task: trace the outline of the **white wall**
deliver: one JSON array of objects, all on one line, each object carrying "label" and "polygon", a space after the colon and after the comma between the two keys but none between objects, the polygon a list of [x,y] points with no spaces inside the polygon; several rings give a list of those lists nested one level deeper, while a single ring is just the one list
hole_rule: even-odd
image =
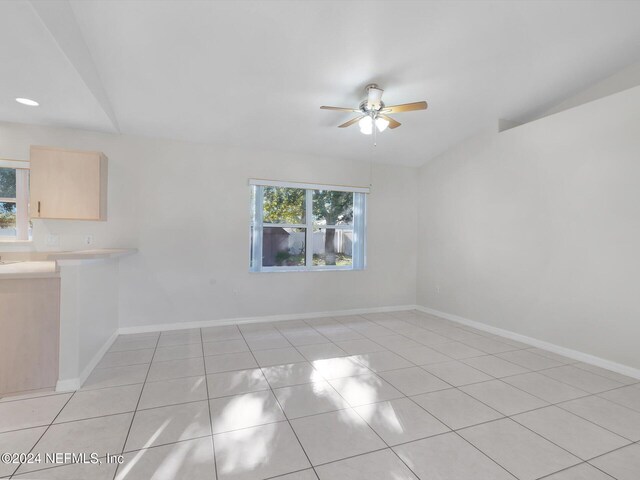
[{"label": "white wall", "polygon": [[640,85],[640,63],[636,63],[625,68],[619,71],[614,74],[599,81],[579,92],[567,98],[544,113],[540,117],[549,115],[581,105],[591,101],[605,97]]},{"label": "white wall", "polygon": [[[27,159],[30,144],[104,151],[109,158],[109,220],[105,222],[34,221],[35,245],[38,250],[66,250],[83,248],[82,239],[87,234],[94,234],[96,247],[138,247],[140,253],[122,259],[120,265],[120,323],[123,327],[170,323],[414,304],[417,269],[417,168],[377,165],[373,166],[373,185],[368,204],[368,267],[365,271],[343,272],[249,273],[249,177],[306,182],[369,185],[372,167],[366,163],[270,151],[249,150],[162,140],[0,123],[0,158]],[[60,235],[60,245],[53,247],[44,244],[47,232]]]},{"label": "white wall", "polygon": [[118,330],[118,300],[119,292],[118,277],[118,259],[104,260],[63,260],[58,262],[61,279],[60,328],[60,368],[57,389],[63,391],[75,390],[82,384],[113,341]]},{"label": "white wall", "polygon": [[501,133],[488,133],[469,139],[420,168],[419,203],[420,201],[418,303],[422,305],[640,369],[640,91],[637,87]]}]

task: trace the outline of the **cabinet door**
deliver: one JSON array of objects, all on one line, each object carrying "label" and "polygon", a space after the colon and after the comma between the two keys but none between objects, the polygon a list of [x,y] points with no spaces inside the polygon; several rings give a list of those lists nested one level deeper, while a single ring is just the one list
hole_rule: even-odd
[{"label": "cabinet door", "polygon": [[106,157],[98,152],[87,152],[66,150],[43,147],[31,147],[30,212],[32,218],[91,220],[106,220]]},{"label": "cabinet door", "polygon": [[60,297],[60,279],[56,278],[0,279],[0,395],[54,387],[58,379],[59,361]]}]

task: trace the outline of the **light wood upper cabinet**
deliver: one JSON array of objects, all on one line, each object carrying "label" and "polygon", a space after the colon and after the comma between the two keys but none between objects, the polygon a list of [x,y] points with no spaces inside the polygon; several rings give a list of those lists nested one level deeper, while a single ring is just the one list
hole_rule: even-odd
[{"label": "light wood upper cabinet", "polygon": [[107,220],[107,191],[108,161],[106,156],[99,152],[67,150],[48,147],[32,146],[30,153],[31,168],[30,175],[30,218],[88,220]]}]

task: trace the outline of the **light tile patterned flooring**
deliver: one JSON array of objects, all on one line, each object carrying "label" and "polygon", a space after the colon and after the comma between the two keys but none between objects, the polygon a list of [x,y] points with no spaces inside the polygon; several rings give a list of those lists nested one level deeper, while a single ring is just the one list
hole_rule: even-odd
[{"label": "light tile patterned flooring", "polygon": [[67,394],[42,394],[27,398],[6,397],[0,400],[0,452],[71,452],[124,453],[124,464],[82,465],[0,464],[0,478],[97,480],[152,479],[229,480],[278,478],[282,480],[372,479],[473,480],[529,479],[568,480],[640,479],[640,381],[418,312],[403,311],[368,315],[216,327],[120,336],[79,392]]}]

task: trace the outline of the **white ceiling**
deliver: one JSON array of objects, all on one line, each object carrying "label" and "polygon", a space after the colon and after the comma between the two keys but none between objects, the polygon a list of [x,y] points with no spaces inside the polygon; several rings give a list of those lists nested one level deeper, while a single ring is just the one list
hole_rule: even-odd
[{"label": "white ceiling", "polygon": [[[339,130],[336,126],[351,117],[347,114],[319,110],[320,105],[357,106],[366,83],[375,82],[385,88],[384,101],[389,104],[428,100],[429,110],[396,115],[403,127],[380,134],[373,158],[376,162],[419,165],[463,139],[483,129],[495,127],[499,118],[522,121],[536,117],[571,95],[633,63],[640,61],[640,2],[636,1],[390,1],[117,1],[15,0],[0,2],[0,120],[60,126],[317,154],[328,156],[368,160],[372,158],[371,138],[360,134],[357,126]],[[40,100],[41,108],[27,108],[13,101],[19,96]]]}]

